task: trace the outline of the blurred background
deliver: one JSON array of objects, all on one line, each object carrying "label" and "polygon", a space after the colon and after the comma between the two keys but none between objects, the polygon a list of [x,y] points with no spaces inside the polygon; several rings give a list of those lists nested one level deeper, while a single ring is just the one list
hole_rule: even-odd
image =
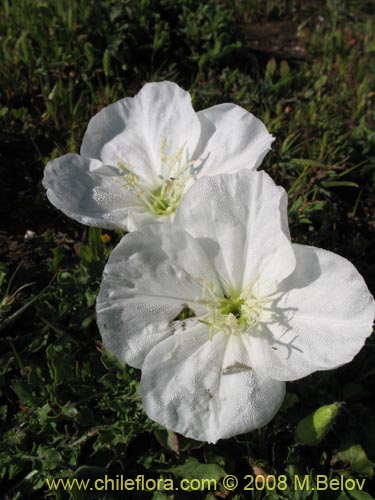
[{"label": "blurred background", "polygon": [[[41,184],[45,162],[68,152],[78,152],[89,119],[103,107],[125,96],[134,96],[147,81],[173,80],[191,93],[196,111],[223,102],[235,102],[261,119],[276,139],[262,166],[288,193],[292,241],[323,247],[345,256],[360,270],[373,294],[375,289],[375,34],[375,1],[198,0],[2,0],[0,7],[0,237],[0,417],[1,421],[0,468],[2,498],[16,500],[23,498],[125,498],[124,493],[50,492],[45,478],[99,477],[102,473],[174,477],[223,477],[224,473],[242,476],[255,472],[287,475],[289,485],[294,474],[322,474],[366,479],[365,490],[346,491],[242,491],[246,482],[234,492],[126,492],[126,498],[154,499],[299,499],[371,500],[375,454],[375,388],[374,341],[371,337],[353,363],[333,372],[318,373],[289,385],[284,407],[269,425],[255,433],[209,445],[179,437],[145,418],[138,391],[139,371],[120,365],[102,350],[94,315],[95,300],[106,258],[123,234],[82,227],[56,210],[47,200]],[[342,404],[324,439],[309,447],[299,443],[294,431],[301,419],[322,406],[336,401]]]}]

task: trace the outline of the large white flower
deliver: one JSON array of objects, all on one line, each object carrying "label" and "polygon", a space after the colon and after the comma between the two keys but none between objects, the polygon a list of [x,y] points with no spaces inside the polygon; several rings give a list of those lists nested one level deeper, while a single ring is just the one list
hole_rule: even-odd
[{"label": "large white flower", "polygon": [[285,191],[279,187],[263,172],[243,172],[201,179],[191,189],[178,208],[173,225],[154,224],[126,236],[113,252],[105,269],[103,282],[97,303],[98,322],[105,346],[114,354],[132,366],[142,368],[142,393],[145,410],[151,418],[168,428],[193,438],[213,442],[255,429],[267,423],[279,408],[284,397],[285,381],[298,379],[317,370],[332,369],[350,361],[363,345],[372,328],[374,302],[363,279],[350,262],[336,254],[317,248],[291,243],[288,230]]},{"label": "large white flower", "polygon": [[234,172],[241,168],[257,169],[274,140],[262,122],[242,108],[233,104],[221,104],[196,113],[192,107],[190,95],[173,82],[147,83],[134,98],[125,98],[105,108],[92,118],[83,139],[81,155],[67,154],[48,163],[46,167],[43,182],[48,198],[53,205],[75,220],[91,226],[132,231],[151,222],[171,222],[182,197],[199,177]]}]

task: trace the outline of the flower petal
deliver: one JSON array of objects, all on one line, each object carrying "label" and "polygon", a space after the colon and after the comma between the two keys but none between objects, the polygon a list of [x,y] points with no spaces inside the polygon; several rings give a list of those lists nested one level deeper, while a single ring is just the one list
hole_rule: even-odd
[{"label": "flower petal", "polygon": [[217,279],[207,257],[196,241],[187,233],[171,225],[155,224],[125,236],[112,253],[105,268],[102,286],[97,301],[97,320],[104,344],[112,353],[132,366],[141,367],[145,356],[154,345],[173,333],[176,328],[181,325],[181,321],[172,321],[189,306],[197,316],[204,314],[205,309],[193,300],[202,297],[202,284],[195,279],[198,277],[210,282],[219,289]]},{"label": "flower petal", "polygon": [[290,241],[287,220],[285,191],[276,185],[266,173],[262,172],[242,170],[234,174],[200,178],[185,196],[177,210],[174,224],[178,224],[199,240],[201,245],[210,257],[222,281],[227,294],[237,293],[247,287],[258,275],[262,275],[263,287],[267,281],[281,281],[293,271],[295,266],[295,257]]},{"label": "flower petal", "polygon": [[283,294],[278,304],[279,313],[285,318],[278,323],[269,323],[268,329],[268,345],[262,350],[268,372],[271,377],[281,380],[294,380],[305,376],[317,370],[333,369],[351,361],[362,347],[367,337],[371,334],[375,310],[374,300],[360,274],[349,261],[331,252],[313,247],[293,244],[297,259],[296,271],[282,284]]},{"label": "flower petal", "polygon": [[244,168],[254,170],[261,164],[264,157],[270,149],[274,138],[267,130],[264,124],[249,112],[237,105],[227,103],[214,106],[198,112],[198,116],[201,121],[202,130],[199,146],[194,156],[202,159],[202,166],[199,175],[215,175],[225,173],[232,173]]},{"label": "flower petal", "polygon": [[[112,229],[132,230],[136,224],[134,219],[141,220],[146,224],[148,216],[138,199],[130,193],[123,187],[117,170],[111,167],[103,165],[100,161],[87,159],[75,154],[67,154],[48,163],[44,172],[43,184],[47,191],[47,196],[50,202],[57,208],[61,210],[68,216],[86,225]],[[150,223],[153,218],[149,217]]]},{"label": "flower petal", "polygon": [[166,145],[166,156],[172,156],[177,154],[180,148],[184,148],[183,159],[190,160],[198,142],[200,134],[200,122],[192,107],[190,94],[182,89],[175,83],[166,81],[158,83],[147,83],[134,98],[125,98],[103,109],[91,119],[84,137],[81,149],[82,156],[99,159],[107,164],[118,166],[119,163],[134,172],[150,185],[160,185],[159,177],[162,173],[162,145],[164,140]]},{"label": "flower petal", "polygon": [[215,443],[218,439],[227,438],[256,429],[268,423],[273,417],[283,401],[285,390],[284,383],[272,380],[256,371],[247,351],[241,341],[241,336],[228,336],[220,332],[209,341],[208,330],[204,325],[196,325],[183,332],[179,332],[159,344],[148,354],[143,365],[141,390],[145,410],[149,417],[167,428],[194,439]]}]

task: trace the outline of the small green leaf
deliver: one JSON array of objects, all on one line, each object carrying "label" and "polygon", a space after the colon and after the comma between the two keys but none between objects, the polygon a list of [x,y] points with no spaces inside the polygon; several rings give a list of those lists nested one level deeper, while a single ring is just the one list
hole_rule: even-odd
[{"label": "small green leaf", "polygon": [[59,384],[71,378],[72,376],[71,368],[67,364],[66,359],[64,356],[65,348],[61,345],[54,345],[52,344],[47,347],[46,352],[47,362],[51,377],[55,384]]},{"label": "small green leaf", "polygon": [[353,187],[358,188],[358,184],[354,182],[350,181],[322,181],[322,186],[326,188],[333,187]]},{"label": "small green leaf", "polygon": [[374,465],[368,458],[365,452],[360,444],[357,444],[338,451],[333,457],[331,461],[331,465],[335,465],[341,462],[350,468],[350,470],[359,474],[363,474],[368,475],[372,477],[374,474]]},{"label": "small green leaf", "polygon": [[299,402],[299,398],[295,393],[291,393],[287,392],[284,399],[283,403],[280,409],[281,412],[285,412],[292,408]]},{"label": "small green leaf", "polygon": [[93,481],[99,479],[104,479],[108,473],[106,469],[100,467],[94,466],[87,466],[83,465],[85,466],[80,466],[70,478],[70,480],[77,479],[78,483],[81,487],[75,487],[70,490],[70,495],[73,500],[92,500],[93,496],[93,492],[85,489],[83,486],[86,484],[89,485]]},{"label": "small green leaf", "polygon": [[103,348],[101,355],[101,361],[105,368],[112,371],[115,370],[115,371],[124,369],[126,365],[108,351],[107,349]]},{"label": "small green leaf", "polygon": [[266,67],[265,76],[266,80],[272,80],[272,78],[275,73],[277,68],[277,64],[275,59],[273,58],[269,60]]},{"label": "small green leaf", "polygon": [[171,500],[175,497],[173,496],[169,496],[164,493],[160,491],[155,491],[153,495],[152,500]]},{"label": "small green leaf", "polygon": [[289,76],[290,72],[290,67],[287,61],[283,60],[282,60],[280,64],[280,73],[281,77],[285,78],[285,77]]},{"label": "small green leaf", "polygon": [[322,75],[314,84],[314,89],[317,90],[319,89],[327,83],[328,77],[326,75]]},{"label": "small green leaf", "polygon": [[40,425],[42,425],[42,427],[49,417],[49,413],[51,412],[51,408],[49,404],[47,403],[41,407],[36,410],[36,414],[37,414]]},{"label": "small green leaf", "polygon": [[370,494],[365,491],[357,490],[353,490],[349,491],[345,490],[340,493],[338,497],[335,498],[335,500],[374,500],[374,499]]},{"label": "small green leaf", "polygon": [[196,459],[192,457],[188,457],[182,464],[173,467],[168,471],[173,475],[191,480],[192,479],[213,479],[218,481],[226,475],[225,469],[216,464],[202,464]]},{"label": "small green leaf", "polygon": [[164,447],[171,450],[172,451],[177,454],[179,454],[179,443],[177,435],[172,431],[165,429],[157,429],[155,432],[155,436],[158,442]]},{"label": "small green leaf", "polygon": [[43,469],[54,469],[60,464],[64,462],[61,455],[56,449],[40,445],[37,451],[38,455],[42,462]]}]

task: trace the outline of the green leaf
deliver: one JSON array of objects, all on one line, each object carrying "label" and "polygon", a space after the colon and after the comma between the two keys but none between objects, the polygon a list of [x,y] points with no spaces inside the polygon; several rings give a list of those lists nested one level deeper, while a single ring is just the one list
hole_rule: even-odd
[{"label": "green leaf", "polygon": [[[108,472],[105,468],[94,466],[84,466],[79,467],[76,471],[70,478],[70,480],[77,479],[80,483],[81,486],[85,484],[91,484],[94,480],[99,479],[104,479]],[[73,500],[92,500],[93,496],[93,491],[85,490],[82,486],[80,490],[79,487],[75,487],[69,491],[72,499]]]},{"label": "green leaf", "polygon": [[174,497],[174,495],[172,496],[167,495],[164,493],[160,491],[155,491],[153,495],[152,500],[172,500]]},{"label": "green leaf", "polygon": [[47,421],[49,417],[49,413],[51,412],[51,408],[49,404],[47,403],[41,407],[36,410],[36,414],[38,418],[40,425],[42,425],[43,426],[46,421]]},{"label": "green leaf", "polygon": [[374,500],[374,499],[370,494],[365,491],[357,490],[353,490],[349,492],[349,497],[354,500]]},{"label": "green leaf", "polygon": [[103,348],[101,355],[101,361],[105,368],[112,371],[122,370],[124,369],[126,365],[108,351],[107,349]]},{"label": "green leaf", "polygon": [[38,455],[42,462],[43,469],[54,469],[60,464],[64,462],[61,455],[55,448],[51,448],[41,445],[40,444],[37,451]]},{"label": "green leaf", "polygon": [[266,80],[272,80],[272,78],[275,73],[277,68],[277,64],[275,59],[273,58],[269,60],[266,67],[265,76]]},{"label": "green leaf", "polygon": [[176,466],[171,468],[169,472],[174,475],[182,478],[191,480],[192,479],[213,479],[218,481],[226,475],[225,469],[216,464],[202,464],[196,459],[192,457],[188,457],[184,462]]},{"label": "green leaf", "polygon": [[281,77],[285,78],[286,77],[290,75],[290,67],[287,61],[283,60],[282,60],[280,64],[280,73]]},{"label": "green leaf", "polygon": [[349,491],[345,490],[340,493],[335,499],[336,500],[374,500],[374,499],[370,494],[365,491],[357,490],[353,490]]},{"label": "green leaf", "polygon": [[64,257],[65,253],[64,249],[61,247],[57,247],[53,249],[52,250],[53,257],[50,262],[50,263],[52,270],[56,272],[57,271],[60,264]]},{"label": "green leaf", "polygon": [[64,356],[65,352],[65,347],[61,345],[54,345],[52,344],[47,347],[46,352],[47,362],[49,369],[51,377],[55,384],[59,384],[68,380],[72,378],[72,372],[70,367],[67,363],[66,357]]},{"label": "green leaf", "polygon": [[327,83],[328,77],[326,75],[322,75],[314,84],[314,89],[317,90],[319,89]]},{"label": "green leaf", "polygon": [[158,441],[161,445],[162,446],[172,451],[178,455],[179,453],[179,443],[177,435],[172,431],[165,429],[157,429],[155,432],[155,436]]},{"label": "green leaf", "polygon": [[374,465],[368,458],[365,452],[360,444],[356,444],[345,448],[346,449],[339,450],[333,457],[331,461],[331,466],[341,462],[348,466],[352,472],[368,475],[372,477],[374,474]]},{"label": "green leaf", "polygon": [[285,412],[292,408],[296,406],[300,400],[297,394],[287,392],[284,399],[283,403],[280,409],[281,412]]},{"label": "green leaf", "polygon": [[327,188],[332,187],[353,187],[358,188],[358,184],[356,182],[348,181],[322,181],[322,186]]}]

